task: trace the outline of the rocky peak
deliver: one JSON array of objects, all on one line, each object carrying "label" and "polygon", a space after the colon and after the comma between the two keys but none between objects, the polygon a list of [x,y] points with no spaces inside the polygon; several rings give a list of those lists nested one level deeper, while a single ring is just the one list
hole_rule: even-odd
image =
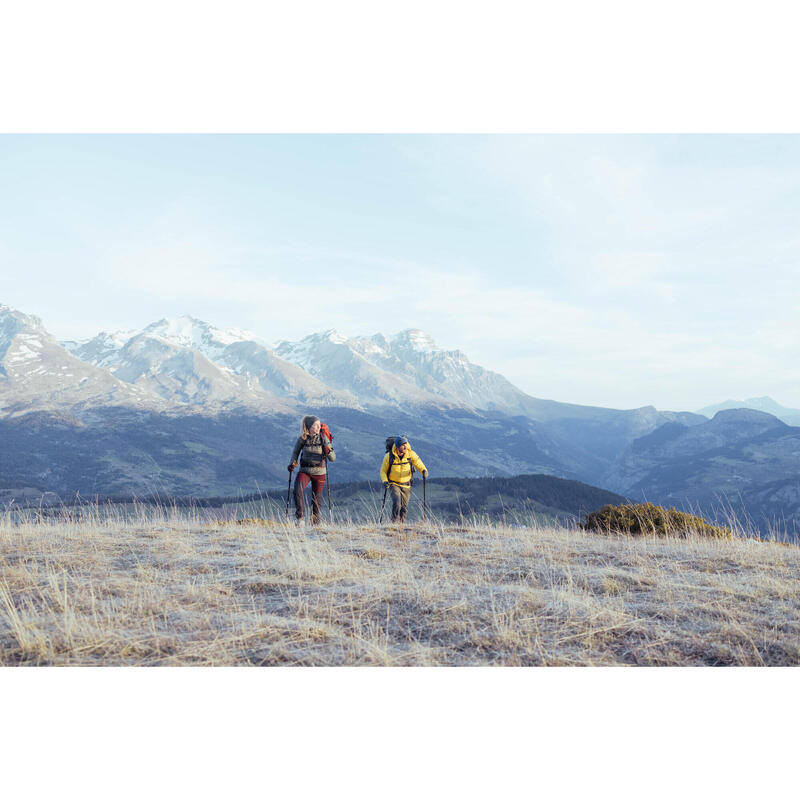
[{"label": "rocky peak", "polygon": [[407,349],[421,352],[434,351],[439,349],[434,340],[430,335],[423,331],[418,329],[407,329],[400,332],[391,338],[390,343],[393,348],[403,350]]},{"label": "rocky peak", "polygon": [[17,360],[26,360],[26,355],[33,355],[42,348],[43,344],[52,340],[39,317],[25,314],[6,305],[0,305],[0,360],[5,358],[13,344],[19,352],[16,356]]},{"label": "rocky peak", "polygon": [[149,325],[142,330],[143,334],[160,338],[172,345],[180,347],[187,347],[200,350],[208,355],[214,354],[228,346],[237,342],[248,341],[254,341],[256,337],[251,332],[236,328],[228,328],[222,329],[188,315],[184,315],[176,318],[163,318]]}]

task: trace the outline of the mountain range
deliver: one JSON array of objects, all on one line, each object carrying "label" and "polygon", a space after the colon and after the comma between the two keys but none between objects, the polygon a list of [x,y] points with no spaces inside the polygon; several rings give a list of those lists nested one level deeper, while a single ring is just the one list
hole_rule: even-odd
[{"label": "mountain range", "polygon": [[[778,419],[775,410],[792,419],[792,408],[745,412],[708,408],[699,413],[660,411],[651,406],[624,411],[560,402],[529,396],[499,374],[472,363],[462,351],[439,348],[429,335],[411,328],[393,336],[345,337],[333,329],[271,346],[239,328],[221,329],[190,316],[159,320],[138,331],[102,332],[86,341],[57,341],[37,318],[0,305],[0,501],[34,499],[45,494],[120,494],[221,495],[282,486],[286,479],[286,465],[304,413],[316,413],[331,424],[339,457],[330,477],[345,481],[375,479],[386,435],[404,432],[435,475],[478,477],[539,473],[580,481],[631,496],[695,507],[734,496],[746,512],[761,517],[800,514],[800,479],[795,442],[800,430]],[[745,401],[769,407],[769,397]]]},{"label": "mountain range", "polygon": [[625,493],[632,498],[654,499],[663,504],[700,509],[708,513],[715,509],[723,517],[730,513],[762,529],[785,528],[796,539],[800,525],[800,427],[789,426],[771,414],[751,409],[725,409],[716,413],[712,419],[700,425],[686,426],[679,423],[669,423],[634,441],[621,455],[605,479],[604,486],[612,490],[624,488]]},{"label": "mountain range", "polygon": [[705,407],[696,412],[712,419],[718,411],[744,408],[769,413],[789,425],[800,426],[800,409],[788,408],[779,404],[768,396],[740,400],[728,400],[721,403]]}]

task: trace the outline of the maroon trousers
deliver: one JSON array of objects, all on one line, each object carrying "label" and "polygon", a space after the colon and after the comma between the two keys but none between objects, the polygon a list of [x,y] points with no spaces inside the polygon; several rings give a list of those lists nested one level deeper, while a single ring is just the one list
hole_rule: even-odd
[{"label": "maroon trousers", "polygon": [[294,497],[296,509],[296,518],[299,520],[304,518],[304,491],[309,482],[312,484],[312,524],[319,524],[320,518],[323,490],[326,478],[326,474],[320,475],[309,475],[301,471],[297,476],[294,486]]}]

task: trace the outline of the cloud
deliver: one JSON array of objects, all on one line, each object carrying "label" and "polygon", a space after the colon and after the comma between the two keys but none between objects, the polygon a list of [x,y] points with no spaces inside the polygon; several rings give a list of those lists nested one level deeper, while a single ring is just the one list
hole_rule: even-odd
[{"label": "cloud", "polygon": [[676,287],[674,282],[668,279],[669,269],[666,254],[659,252],[635,251],[613,251],[600,254],[590,261],[587,270],[593,272],[595,281],[610,289],[630,289],[639,290],[646,294],[653,294],[666,301],[675,301]]},{"label": "cloud", "polygon": [[105,276],[116,287],[122,287],[151,297],[178,303],[188,310],[198,301],[209,301],[235,309],[248,315],[266,316],[278,323],[302,316],[323,320],[332,316],[331,311],[349,305],[378,304],[384,296],[380,285],[356,286],[346,281],[337,281],[322,269],[298,266],[296,254],[287,254],[285,267],[267,262],[261,266],[243,268],[237,265],[235,254],[224,254],[180,243],[130,253],[114,258]]},{"label": "cloud", "polygon": [[[349,334],[387,333],[409,327],[424,327],[452,347],[466,348],[477,341],[496,346],[519,346],[520,341],[548,341],[551,332],[568,328],[567,338],[576,341],[583,335],[575,322],[587,316],[579,307],[535,289],[502,287],[478,270],[453,272],[394,259],[383,259],[354,254],[311,252],[304,248],[296,252],[283,248],[276,264],[273,252],[264,254],[261,266],[236,267],[234,256],[179,243],[130,253],[112,259],[106,279],[118,289],[141,294],[143,303],[173,304],[176,313],[193,313],[198,304],[211,303],[228,317],[233,316],[266,337],[285,338],[299,332],[342,326],[345,320],[356,328],[342,331]],[[347,271],[335,272],[329,266],[347,260]]]}]

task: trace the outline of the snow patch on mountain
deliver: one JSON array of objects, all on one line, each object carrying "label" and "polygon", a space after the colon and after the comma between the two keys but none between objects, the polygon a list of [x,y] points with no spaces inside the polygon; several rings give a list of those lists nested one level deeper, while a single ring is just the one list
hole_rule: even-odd
[{"label": "snow patch on mountain", "polygon": [[33,330],[34,318],[29,318],[5,305],[0,305],[0,359],[5,357],[12,343],[21,331],[25,330],[26,326]]},{"label": "snow patch on mountain", "polygon": [[139,389],[127,386],[105,370],[83,362],[58,343],[47,331],[37,317],[26,315],[7,306],[0,306],[0,407],[4,415],[13,415],[39,409],[87,408],[101,406],[120,406],[161,410],[163,405]]},{"label": "snow patch on mountain", "polygon": [[220,355],[225,348],[237,342],[256,341],[255,335],[248,331],[237,328],[231,328],[221,329],[190,316],[186,315],[176,318],[164,318],[146,327],[141,333],[156,336],[169,343],[177,346],[195,349],[212,359]]},{"label": "snow patch on mountain", "polygon": [[299,365],[323,381],[339,389],[350,391],[364,406],[392,404],[402,407],[430,404],[440,407],[464,407],[472,409],[510,410],[516,413],[524,413],[530,398],[501,376],[474,364],[460,350],[445,350],[439,347],[430,335],[418,329],[407,329],[387,338],[382,334],[346,338],[334,330],[310,335],[297,342],[282,341],[276,347],[276,352],[282,357]]},{"label": "snow patch on mountain", "polygon": [[237,342],[256,341],[256,337],[250,332],[237,328],[221,329],[189,316],[174,318],[164,318],[148,325],[140,331],[102,332],[92,339],[76,342],[63,342],[64,346],[84,360],[95,365],[113,369],[117,366],[118,354],[135,339],[139,339],[136,347],[139,353],[147,341],[154,341],[173,348],[184,348],[198,351],[213,361],[229,346]]},{"label": "snow patch on mountain", "polygon": [[297,364],[317,378],[337,390],[350,392],[363,407],[391,405],[401,407],[429,404],[436,406],[443,406],[440,398],[419,388],[400,372],[384,369],[383,362],[387,356],[381,336],[350,339],[332,330],[307,336],[298,342],[280,342],[275,349],[280,357]]},{"label": "snow patch on mountain", "polygon": [[391,347],[395,349],[404,349],[409,348],[418,352],[431,352],[440,350],[431,336],[423,331],[418,329],[409,329],[396,334],[391,340]]}]

